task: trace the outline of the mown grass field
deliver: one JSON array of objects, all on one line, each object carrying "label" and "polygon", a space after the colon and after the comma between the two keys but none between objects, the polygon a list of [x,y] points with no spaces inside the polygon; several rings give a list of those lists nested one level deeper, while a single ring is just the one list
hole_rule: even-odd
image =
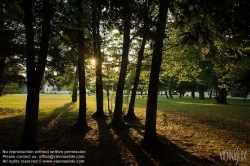
[{"label": "mown grass field", "polygon": [[[78,112],[78,103],[72,103],[70,95],[43,94],[40,98],[40,104],[38,130],[37,136],[38,140],[38,144],[41,149],[58,150],[66,150],[83,149],[87,151],[86,158],[87,165],[116,165],[120,164],[127,165],[223,165],[235,165],[237,161],[224,161],[220,159],[220,152],[226,150],[231,151],[242,150],[247,151],[246,161],[238,161],[237,165],[250,165],[250,100],[244,103],[239,99],[228,99],[228,105],[216,105],[214,99],[199,100],[186,97],[179,99],[180,98],[169,99],[159,96],[158,101],[157,124],[157,131],[159,138],[170,148],[167,150],[163,150],[155,152],[149,152],[140,148],[139,145],[144,133],[146,98],[137,98],[136,101],[135,113],[139,119],[134,122],[128,122],[132,127],[124,131],[108,129],[107,126],[110,122],[112,116],[107,111],[107,102],[105,98],[105,110],[108,117],[101,119],[94,119],[90,116],[95,112],[95,96],[87,96],[88,118],[88,123],[93,129],[87,133],[80,131],[75,131],[70,128],[77,118]],[[7,95],[0,98],[0,150],[8,150],[17,147],[21,139],[23,126],[25,107],[26,95]],[[126,97],[124,97],[124,113],[126,110]]]}]

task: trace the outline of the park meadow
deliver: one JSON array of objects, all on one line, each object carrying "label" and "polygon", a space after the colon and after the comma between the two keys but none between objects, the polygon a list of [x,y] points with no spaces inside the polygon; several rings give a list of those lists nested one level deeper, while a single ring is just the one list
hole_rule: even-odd
[{"label": "park meadow", "polygon": [[[87,123],[92,129],[87,132],[70,128],[78,117],[78,102],[71,102],[71,98],[70,94],[41,94],[40,99],[37,140],[40,150],[86,150],[85,161],[87,165],[192,165],[237,165],[250,165],[250,101],[242,103],[243,99],[227,98],[228,105],[217,105],[215,99],[209,99],[201,100],[188,97],[179,98],[175,95],[173,99],[168,99],[164,96],[158,96],[157,125],[157,130],[158,138],[167,145],[161,149],[147,151],[139,146],[143,138],[145,121],[147,97],[136,96],[135,114],[139,118],[134,121],[127,121],[130,127],[124,130],[114,129],[107,128],[112,119],[112,113],[107,110],[107,99],[104,100],[104,108],[106,116],[103,118],[92,118],[96,108],[95,96],[91,95],[87,96]],[[15,149],[20,143],[22,136],[25,113],[26,94],[17,94],[15,95],[5,95],[0,98],[0,150],[8,150]],[[223,158],[223,152],[244,152],[245,158],[239,155],[235,160]],[[126,97],[124,95],[123,114],[126,114],[127,108]]]}]

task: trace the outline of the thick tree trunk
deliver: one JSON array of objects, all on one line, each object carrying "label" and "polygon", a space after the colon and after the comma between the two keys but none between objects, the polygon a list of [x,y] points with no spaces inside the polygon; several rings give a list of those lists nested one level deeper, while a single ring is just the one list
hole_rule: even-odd
[{"label": "thick tree trunk", "polygon": [[[95,11],[92,12],[92,25],[93,37],[93,41],[94,55],[96,63],[95,65],[96,69],[95,68],[96,76],[96,111],[93,116],[100,117],[104,116],[103,103],[103,95],[102,76],[102,63],[100,49],[100,41],[99,22],[99,11],[100,9],[96,7],[93,7]],[[96,3],[95,5],[97,5]]]},{"label": "thick tree trunk", "polygon": [[75,87],[73,88],[72,97],[72,102],[77,102],[77,88]]},{"label": "thick tree trunk", "polygon": [[153,55],[151,66],[150,79],[149,83],[148,96],[146,114],[145,132],[144,137],[141,143],[141,146],[146,147],[155,147],[153,146],[159,143],[156,132],[156,125],[157,103],[157,97],[159,78],[160,69],[162,61],[163,41],[165,34],[165,30],[166,24],[167,14],[169,3],[167,0],[160,0],[158,19],[154,46]]},{"label": "thick tree trunk", "polygon": [[19,145],[19,149],[30,150],[37,150],[38,148],[36,141],[37,125],[38,118],[39,100],[39,94],[41,83],[44,73],[45,69],[48,50],[48,45],[50,29],[50,0],[43,0],[43,7],[42,12],[43,16],[41,40],[38,61],[38,62],[35,70],[35,65],[34,40],[34,32],[32,22],[33,18],[32,9],[32,0],[23,0],[24,13],[25,15],[24,20],[26,39],[27,43],[26,44],[26,53],[27,57],[26,61],[27,79],[27,88],[28,92],[26,104],[26,109],[24,129],[21,144]]},{"label": "thick tree trunk", "polygon": [[111,123],[110,126],[115,128],[116,127],[120,127],[125,125],[125,124],[122,118],[122,113],[123,97],[123,93],[125,81],[126,73],[128,62],[128,58],[130,42],[130,31],[131,25],[130,21],[131,21],[130,1],[127,1],[123,0],[123,8],[124,26],[124,31],[123,46],[122,61],[120,73],[117,88],[116,95],[115,108],[113,118]]},{"label": "thick tree trunk", "polygon": [[[84,42],[84,32],[82,29],[82,27],[79,27],[77,39],[78,53],[78,67],[79,85],[79,110],[78,119],[76,123],[71,127],[84,130],[90,130],[90,127],[88,127],[86,117],[87,108],[86,107],[86,94],[85,75],[85,61]],[[81,0],[77,0],[78,12],[81,13],[83,13],[83,9],[82,7]],[[82,18],[79,15],[78,19],[79,23],[81,23]],[[82,14],[78,14],[80,15]]]},{"label": "thick tree trunk", "polygon": [[191,92],[191,97],[194,98],[195,98],[195,89],[192,89]]},{"label": "thick tree trunk", "polygon": [[28,92],[26,104],[26,108],[25,121],[23,135],[21,143],[18,149],[29,150],[38,150],[38,146],[36,142],[37,126],[38,115],[39,103],[39,88],[35,87],[31,87],[36,85],[32,85],[30,86],[31,83],[30,82],[32,81],[27,81],[27,84],[29,84],[27,87]]},{"label": "thick tree trunk", "polygon": [[199,98],[200,100],[204,100],[205,99],[204,92],[204,85],[200,84],[199,87]]},{"label": "thick tree trunk", "polygon": [[227,104],[226,100],[227,94],[227,92],[225,88],[221,88],[223,89],[219,89],[219,94],[217,99],[217,103],[220,104]]}]

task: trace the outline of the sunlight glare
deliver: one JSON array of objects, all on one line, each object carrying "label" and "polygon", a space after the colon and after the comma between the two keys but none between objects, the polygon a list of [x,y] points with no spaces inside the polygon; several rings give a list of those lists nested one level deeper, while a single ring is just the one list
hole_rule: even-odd
[{"label": "sunlight glare", "polygon": [[91,59],[91,65],[94,66],[95,66],[96,62],[96,60],[95,59]]}]

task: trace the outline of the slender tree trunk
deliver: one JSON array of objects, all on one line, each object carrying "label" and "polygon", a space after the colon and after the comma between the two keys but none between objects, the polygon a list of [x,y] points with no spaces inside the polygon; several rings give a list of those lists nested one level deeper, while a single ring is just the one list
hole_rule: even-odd
[{"label": "slender tree trunk", "polygon": [[172,94],[172,90],[170,86],[169,89],[169,97],[172,98],[173,98]]},{"label": "slender tree trunk", "polygon": [[109,89],[107,87],[106,91],[107,93],[108,107],[108,111],[111,112],[112,112],[110,106],[110,98]]},{"label": "slender tree trunk", "polygon": [[213,89],[210,90],[209,99],[213,98],[212,97]]},{"label": "slender tree trunk", "polygon": [[[125,114],[124,118],[132,119],[136,118],[134,111],[135,100],[136,96],[137,89],[139,84],[139,80],[141,69],[142,58],[140,57],[139,59],[139,54],[141,54],[139,50],[138,56],[138,60],[137,64],[135,77],[134,84],[132,91],[132,92],[129,105],[128,111],[126,115]],[[143,52],[142,55],[143,57]]]},{"label": "slender tree trunk", "polygon": [[200,100],[204,100],[205,99],[204,94],[204,85],[200,84],[199,87],[199,98]]},{"label": "slender tree trunk", "polygon": [[219,88],[219,94],[217,99],[217,103],[220,104],[227,104],[226,100],[227,94],[227,92],[225,88],[221,88],[220,90]]},{"label": "slender tree trunk", "polygon": [[128,58],[130,42],[130,30],[131,22],[130,24],[131,19],[130,2],[132,1],[127,1],[123,0],[123,8],[124,26],[124,31],[123,46],[122,61],[120,73],[117,88],[116,95],[115,108],[113,117],[112,121],[110,125],[112,127],[120,127],[124,125],[125,124],[122,118],[122,113],[123,97],[123,93],[125,81],[126,73],[128,62]]},{"label": "slender tree trunk", "polygon": [[182,98],[182,93],[180,89],[179,94],[179,98]]},{"label": "slender tree trunk", "polygon": [[96,63],[95,65],[96,79],[96,111],[93,116],[100,117],[104,116],[103,103],[103,95],[102,76],[102,63],[100,49],[100,41],[99,22],[99,18],[100,14],[99,13],[100,7],[97,7],[98,3],[97,5],[96,0],[93,5],[92,18],[92,25],[93,37],[93,41],[94,55]]},{"label": "slender tree trunk", "polygon": [[162,61],[163,41],[164,40],[167,14],[169,3],[167,0],[160,0],[158,19],[154,46],[153,55],[151,66],[150,79],[149,83],[148,96],[146,114],[145,132],[144,137],[142,141],[141,146],[146,147],[152,147],[157,144],[159,143],[156,132],[156,125],[157,103],[157,94],[158,90],[159,78],[160,69]]},{"label": "slender tree trunk", "polygon": [[[79,83],[79,110],[78,119],[76,123],[71,127],[76,128],[77,128],[85,130],[90,130],[90,127],[88,127],[86,117],[87,108],[86,107],[86,94],[85,75],[85,64],[84,39],[84,32],[82,29],[82,27],[79,27],[77,39],[78,53],[78,65]],[[79,15],[80,15],[82,15],[79,13],[83,13],[83,10],[81,0],[77,0],[77,3]],[[79,23],[81,23],[82,18],[79,16],[78,19]]]},{"label": "slender tree trunk", "polygon": [[191,97],[194,98],[195,98],[195,89],[192,89],[191,92]]},{"label": "slender tree trunk", "polygon": [[[148,31],[147,28],[144,27],[144,31],[143,40],[140,49],[138,53],[138,59],[136,69],[135,77],[134,81],[134,85],[133,87],[131,96],[128,110],[127,114],[123,117],[129,119],[135,119],[136,117],[134,111],[134,109],[136,94],[139,83],[139,80],[141,71],[142,61],[144,57],[143,55],[144,53],[145,46],[146,44]],[[145,22],[145,25],[143,25],[148,27]]]},{"label": "slender tree trunk", "polygon": [[38,148],[36,141],[37,125],[38,118],[39,100],[39,94],[41,83],[44,73],[45,69],[48,50],[48,45],[50,29],[50,0],[42,0],[43,5],[42,14],[43,15],[42,30],[41,40],[39,53],[37,66],[35,67],[36,61],[35,63],[34,42],[34,32],[32,22],[33,19],[32,8],[33,5],[31,0],[24,0],[23,2],[24,12],[24,16],[25,14],[24,20],[26,39],[27,43],[26,44],[26,53],[27,57],[26,61],[27,79],[27,88],[28,92],[26,104],[26,110],[24,128],[22,140],[20,146],[19,144],[19,149],[32,150],[37,150]]},{"label": "slender tree trunk", "polygon": [[0,96],[4,95],[3,94],[3,90],[5,85],[4,84],[3,82],[1,85],[0,83]]},{"label": "slender tree trunk", "polygon": [[78,78],[77,72],[78,74],[78,69],[76,69],[75,77],[74,81],[74,85],[72,95],[72,102],[77,102],[77,94],[78,96],[77,91],[77,85],[78,81],[77,76]]},{"label": "slender tree trunk", "polygon": [[166,94],[167,99],[169,99],[169,97],[167,93],[167,91],[165,91],[165,96]]}]

